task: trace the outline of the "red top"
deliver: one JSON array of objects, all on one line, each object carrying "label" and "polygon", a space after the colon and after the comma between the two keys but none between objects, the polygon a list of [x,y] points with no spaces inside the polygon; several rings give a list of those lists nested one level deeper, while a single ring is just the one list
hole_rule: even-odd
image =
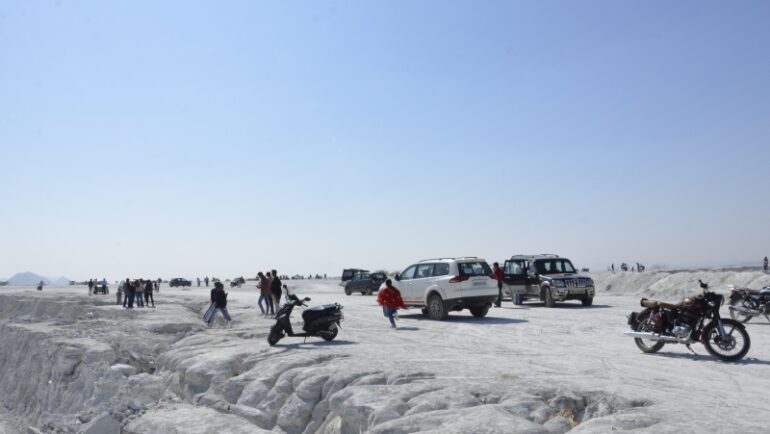
[{"label": "red top", "polygon": [[504,280],[504,273],[502,269],[501,268],[497,268],[494,272],[494,274],[498,282],[503,282]]},{"label": "red top", "polygon": [[409,308],[405,305],[400,293],[396,288],[385,287],[378,292],[377,302],[382,306],[396,309],[400,308],[407,309]]}]

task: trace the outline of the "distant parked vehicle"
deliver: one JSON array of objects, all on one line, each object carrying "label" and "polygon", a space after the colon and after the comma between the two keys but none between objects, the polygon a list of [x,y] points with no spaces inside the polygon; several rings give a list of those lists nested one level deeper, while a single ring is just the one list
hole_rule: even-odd
[{"label": "distant parked vehicle", "polygon": [[556,301],[575,300],[580,300],[584,306],[591,306],[595,293],[594,282],[590,277],[579,275],[569,259],[550,254],[540,255],[516,255],[505,261],[504,270],[504,281],[507,288],[503,290],[512,297],[514,304],[520,305],[524,301],[531,299],[536,299],[544,302],[547,307],[554,307]]},{"label": "distant parked vehicle", "polygon": [[363,295],[372,295],[373,293],[378,291],[380,286],[388,278],[384,272],[375,272],[371,273],[367,272],[357,272],[352,279],[346,282],[344,291],[346,295],[350,295],[355,292],[359,292]]},{"label": "distant parked vehicle", "polygon": [[474,257],[462,257],[460,258],[444,258],[424,260],[410,266],[395,276],[396,286],[400,291],[406,305],[422,308],[422,312],[435,320],[447,320],[449,311],[460,311],[467,308],[474,317],[485,317],[491,305],[498,297],[498,290],[495,278],[490,267],[485,260]]},{"label": "distant parked vehicle", "polygon": [[341,280],[342,282],[346,282],[350,280],[354,277],[356,273],[364,272],[368,272],[370,270],[350,268],[352,269],[344,269],[342,275]]},{"label": "distant parked vehicle", "polygon": [[189,287],[193,284],[192,283],[191,281],[183,278],[174,278],[169,281],[169,286],[172,287],[178,287],[180,286],[185,287]]},{"label": "distant parked vehicle", "polygon": [[230,281],[230,287],[238,287],[240,288],[244,283],[245,285],[245,279],[242,277],[237,277]]}]

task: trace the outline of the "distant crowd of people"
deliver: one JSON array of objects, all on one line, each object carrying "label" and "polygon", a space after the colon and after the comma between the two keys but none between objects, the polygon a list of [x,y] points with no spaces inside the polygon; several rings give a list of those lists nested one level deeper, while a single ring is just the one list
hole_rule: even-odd
[{"label": "distant crowd of people", "polygon": [[116,295],[116,304],[128,309],[133,309],[135,303],[137,307],[155,307],[153,292],[159,292],[160,280],[153,280],[137,279],[132,281],[128,278],[124,281],[120,282]]},{"label": "distant crowd of people", "polygon": [[94,279],[89,279],[88,283],[88,295],[95,295],[100,293],[104,295],[109,294],[108,284],[107,280],[103,278],[101,281]]},{"label": "distant crowd of people", "polygon": [[[627,263],[624,262],[620,264],[620,270],[627,273],[630,269],[631,272],[644,272],[646,268],[645,266],[637,262],[629,268]],[[616,264],[612,263],[608,270],[615,274],[615,265]]]}]

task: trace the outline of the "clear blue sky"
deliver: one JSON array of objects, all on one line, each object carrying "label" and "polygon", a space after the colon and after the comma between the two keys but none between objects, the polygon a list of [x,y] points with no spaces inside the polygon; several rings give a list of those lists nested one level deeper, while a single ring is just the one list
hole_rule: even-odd
[{"label": "clear blue sky", "polygon": [[770,1],[649,1],[415,2],[93,1],[8,0],[0,4],[0,278],[25,270],[74,278],[249,276],[269,267],[288,273],[339,273],[344,266],[399,269],[422,257],[471,254],[498,261],[515,253],[552,252],[570,256],[578,266],[602,267],[622,261],[675,266],[727,264],[759,260],[770,252],[769,200],[770,148]]}]

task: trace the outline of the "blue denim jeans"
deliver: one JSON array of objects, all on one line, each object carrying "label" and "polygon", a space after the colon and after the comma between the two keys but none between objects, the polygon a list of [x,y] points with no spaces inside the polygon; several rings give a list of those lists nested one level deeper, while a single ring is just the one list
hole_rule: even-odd
[{"label": "blue denim jeans", "polygon": [[221,311],[223,316],[227,321],[231,321],[231,318],[228,311],[227,312],[227,308],[216,308],[211,311],[211,312],[210,316],[207,322],[210,326],[211,325],[216,317],[216,315],[217,311]]},{"label": "blue denim jeans", "polygon": [[[259,298],[258,305],[263,314],[270,313],[272,310],[272,297],[268,294],[261,294]],[[262,304],[264,301],[264,309],[262,305]]]},{"label": "blue denim jeans", "polygon": [[396,309],[388,307],[383,307],[383,312],[384,316],[388,317],[392,327],[396,327],[394,316],[396,312]]}]

